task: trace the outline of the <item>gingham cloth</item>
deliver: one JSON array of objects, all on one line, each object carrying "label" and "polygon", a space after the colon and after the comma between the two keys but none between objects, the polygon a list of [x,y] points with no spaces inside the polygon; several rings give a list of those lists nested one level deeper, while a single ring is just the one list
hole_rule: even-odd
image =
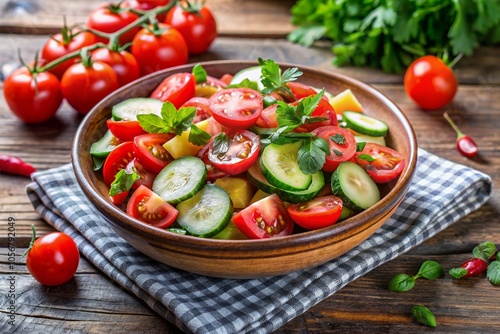
[{"label": "gingham cloth", "polygon": [[27,187],[27,193],[36,211],[55,228],[68,234],[75,240],[82,254],[105,274],[124,288],[143,300],[156,312],[186,332],[201,333],[270,333],[354,280],[380,265],[406,252],[484,204],[490,196],[492,184],[488,176],[471,168],[447,161],[420,149],[415,178],[405,198],[393,216],[368,239],[347,253],[332,261],[314,268],[276,277],[244,280],[213,278],[182,271],[157,262],[138,252],[110,229],[84,196],[76,181],[70,165],[35,173],[32,182]]}]

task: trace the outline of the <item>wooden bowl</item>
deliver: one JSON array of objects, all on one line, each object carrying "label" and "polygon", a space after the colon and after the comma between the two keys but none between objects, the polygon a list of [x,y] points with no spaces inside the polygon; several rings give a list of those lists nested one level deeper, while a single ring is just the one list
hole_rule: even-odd
[{"label": "wooden bowl", "polygon": [[[76,134],[73,145],[72,160],[76,177],[84,193],[114,231],[138,250],[156,260],[176,268],[203,275],[230,278],[251,278],[278,275],[316,266],[331,260],[346,252],[368,238],[393,214],[409,188],[416,164],[417,156],[416,136],[408,120],[398,107],[381,93],[370,86],[354,79],[342,75],[293,64],[280,64],[282,68],[297,67],[304,73],[299,81],[315,87],[324,88],[334,94],[350,88],[362,104],[366,113],[382,119],[388,124],[390,129],[387,139],[388,145],[403,154],[408,162],[400,177],[382,190],[383,198],[374,206],[353,217],[323,229],[305,232],[284,237],[261,240],[220,240],[176,234],[148,225],[126,215],[123,211],[112,204],[107,196],[108,188],[104,183],[100,174],[93,171],[93,163],[89,152],[91,144],[101,138],[106,130],[106,120],[110,118],[112,106],[128,98],[148,96],[159,83],[170,74],[177,72],[190,72],[193,65],[181,66],[161,71],[142,78],[118,90],[104,99],[85,117]],[[210,76],[219,77],[226,73],[234,74],[241,69],[257,64],[249,61],[215,61],[202,64]]]}]

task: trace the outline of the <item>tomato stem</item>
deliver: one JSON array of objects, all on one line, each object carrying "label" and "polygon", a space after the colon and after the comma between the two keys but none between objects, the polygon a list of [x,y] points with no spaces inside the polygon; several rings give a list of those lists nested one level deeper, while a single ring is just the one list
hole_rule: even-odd
[{"label": "tomato stem", "polygon": [[444,112],[443,117],[444,115],[444,117],[455,131],[457,135],[457,139],[458,139],[464,136],[464,133],[462,133],[458,126],[455,123],[449,116],[447,112]]},{"label": "tomato stem", "polygon": [[32,231],[32,238],[29,244],[29,246],[27,250],[21,255],[21,258],[25,257],[29,252],[31,250],[36,239],[36,230],[34,224],[31,225]]}]

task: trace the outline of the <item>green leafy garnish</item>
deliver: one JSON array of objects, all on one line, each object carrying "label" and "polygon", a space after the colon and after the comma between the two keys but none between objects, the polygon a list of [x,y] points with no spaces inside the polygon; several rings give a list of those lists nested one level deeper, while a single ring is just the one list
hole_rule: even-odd
[{"label": "green leafy garnish", "polygon": [[365,154],[361,154],[358,156],[356,156],[356,158],[364,160],[368,162],[372,162],[376,160],[376,159],[371,156],[372,155]]},{"label": "green leafy garnish", "polygon": [[426,307],[422,305],[414,305],[412,309],[412,314],[418,322],[419,322],[424,325],[431,327],[435,327],[437,326],[437,322],[433,313]]},{"label": "green leafy garnish", "polygon": [[180,135],[185,131],[191,129],[188,139],[189,142],[200,146],[206,144],[211,138],[208,133],[200,129],[192,123],[196,114],[196,107],[181,107],[178,111],[171,102],[168,101],[163,104],[161,112],[161,116],[154,114],[140,114],[136,116],[141,126],[147,133],[175,133],[176,135]]},{"label": "green leafy garnish", "polygon": [[405,292],[410,290],[414,287],[416,279],[422,277],[431,280],[437,279],[443,275],[444,271],[440,264],[435,261],[428,260],[428,261],[423,262],[415,276],[411,276],[404,274],[398,274],[393,277],[390,281],[387,288],[391,291],[400,292]]},{"label": "green leafy garnish", "polygon": [[262,67],[261,72],[261,82],[264,87],[261,93],[268,94],[274,91],[283,96],[288,100],[297,100],[293,94],[290,89],[286,84],[289,82],[297,80],[303,73],[297,67],[289,68],[282,72],[278,64],[274,60],[270,59],[263,60],[261,57],[257,60]]},{"label": "green leafy garnish", "polygon": [[386,1],[374,0],[357,0],[341,1],[319,0],[298,0],[291,10],[292,22],[297,28],[286,37],[291,41],[308,47],[321,38],[332,42],[333,63],[338,66],[347,65],[375,67],[390,73],[402,73],[411,62],[424,55],[430,54],[442,57],[446,63],[447,57],[454,58],[461,54],[471,55],[479,45],[492,45],[500,43],[500,0],[421,0],[417,1],[399,0]]},{"label": "green leafy garnish", "polygon": [[325,163],[325,155],[329,153],[329,146],[327,142],[322,138],[316,137],[303,140],[303,142],[298,152],[298,161],[299,167],[302,172],[306,174],[314,174],[320,170]]},{"label": "green leafy garnish", "polygon": [[223,132],[222,132],[216,136],[213,141],[212,152],[216,155],[225,155],[229,149],[230,144],[227,135]]},{"label": "green leafy garnish", "polygon": [[298,102],[297,106],[290,105],[282,101],[277,102],[278,105],[276,109],[277,119],[279,127],[287,127],[286,131],[290,132],[302,125],[325,120],[324,118],[316,117],[311,116],[314,110],[316,109],[324,94],[324,90],[321,90],[318,94],[307,97]]},{"label": "green leafy garnish", "polygon": [[115,177],[115,180],[111,183],[109,193],[110,196],[114,196],[126,191],[129,191],[136,180],[140,178],[139,174],[134,169],[131,171],[127,171],[124,169],[119,170]]},{"label": "green leafy garnish", "polygon": [[494,243],[490,241],[486,241],[478,245],[474,248],[472,253],[475,258],[479,258],[484,260],[488,262],[490,258],[494,255],[496,251],[496,247]]},{"label": "green leafy garnish", "polygon": [[487,272],[487,276],[490,282],[494,285],[500,285],[500,251],[496,256],[497,260],[493,261],[488,265]]},{"label": "green leafy garnish", "polygon": [[203,68],[201,64],[197,64],[193,67],[192,72],[193,76],[194,75],[196,83],[203,83],[207,81],[207,73],[205,69]]},{"label": "green leafy garnish", "polygon": [[330,137],[331,140],[336,143],[340,145],[346,144],[345,143],[346,138],[341,134],[338,133],[333,136]]},{"label": "green leafy garnish", "polygon": [[235,84],[231,84],[225,87],[226,88],[250,88],[258,91],[259,89],[258,84],[254,81],[249,80],[251,79],[246,78],[240,82]]},{"label": "green leafy garnish", "polygon": [[359,152],[363,151],[364,147],[365,149],[366,143],[367,142],[357,142],[356,145],[356,151]]}]

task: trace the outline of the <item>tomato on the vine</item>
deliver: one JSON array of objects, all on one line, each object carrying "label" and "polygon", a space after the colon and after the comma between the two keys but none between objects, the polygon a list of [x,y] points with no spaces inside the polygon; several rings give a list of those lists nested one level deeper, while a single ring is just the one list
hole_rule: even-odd
[{"label": "tomato on the vine", "polygon": [[168,12],[164,21],[166,23],[177,29],[183,35],[188,47],[189,53],[193,55],[202,53],[208,50],[210,46],[217,36],[217,26],[213,15],[210,9],[193,1],[186,7],[179,4],[175,6]]},{"label": "tomato on the vine", "polygon": [[[138,19],[138,16],[127,8],[122,7],[119,5],[104,3],[101,6],[91,11],[86,20],[86,26],[97,31],[107,33],[113,33],[123,28]],[[121,46],[129,42],[131,42],[137,32],[139,31],[140,27],[134,27],[134,28],[126,32],[119,37],[119,42]],[[100,42],[107,43],[108,39],[103,37],[97,36],[97,40]]]},{"label": "tomato on the vine", "polygon": [[112,67],[107,64],[97,61],[93,63],[87,55],[82,61],[82,63],[77,63],[68,68],[64,74],[61,81],[61,88],[64,97],[67,101],[74,109],[83,114],[87,113],[101,100],[109,94],[119,88],[118,78]]},{"label": "tomato on the vine", "polygon": [[[42,49],[40,55],[42,60],[48,63],[75,51],[80,50],[84,47],[92,45],[96,43],[96,36],[93,34],[76,28],[70,29],[65,26],[62,28],[61,32],[52,36],[47,40]],[[64,73],[70,66],[76,62],[76,57],[63,62],[52,68],[49,71],[54,74],[60,79],[61,79]]]},{"label": "tomato on the vine", "polygon": [[133,55],[129,52],[125,50],[117,51],[113,51],[107,48],[101,48],[92,52],[92,57],[91,55],[93,61],[99,61],[107,64],[111,66],[116,74],[117,75],[120,86],[127,84],[139,78],[140,74],[139,64]]},{"label": "tomato on the vine", "polygon": [[64,284],[73,277],[78,267],[80,256],[78,248],[76,244],[72,238],[66,234],[61,232],[55,232],[47,234],[35,240],[35,231],[33,226],[33,238],[29,248],[26,253],[26,265],[31,275],[41,284],[47,286],[56,286]]},{"label": "tomato on the vine", "polygon": [[131,51],[138,61],[141,71],[141,75],[145,75],[156,71],[175,66],[186,64],[188,60],[188,49],[185,41],[181,34],[175,29],[165,24],[158,24],[142,28],[135,36],[132,42]]},{"label": "tomato on the vine", "polygon": [[63,100],[59,79],[54,74],[47,72],[42,72],[33,74],[27,67],[23,66],[12,73],[4,80],[3,91],[5,99],[10,109],[18,118],[27,123],[37,123],[45,121],[53,117],[59,108]]},{"label": "tomato on the vine", "polygon": [[407,69],[404,78],[404,84],[406,92],[411,99],[419,106],[423,109],[428,110],[434,110],[442,108],[452,101],[457,91],[458,82],[451,68],[446,65],[442,60],[434,56],[429,55],[416,59]]}]

